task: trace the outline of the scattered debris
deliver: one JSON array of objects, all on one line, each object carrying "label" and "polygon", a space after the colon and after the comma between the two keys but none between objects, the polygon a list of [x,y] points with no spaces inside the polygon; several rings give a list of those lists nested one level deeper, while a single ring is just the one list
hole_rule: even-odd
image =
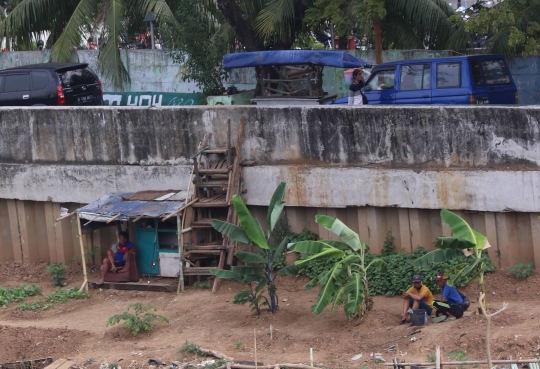
[{"label": "scattered debris", "polygon": [[351,360],[355,361],[361,359],[363,355],[362,353],[359,354],[354,356]]},{"label": "scattered debris", "polygon": [[148,362],[149,365],[159,366],[163,366],[167,364],[159,360],[155,359],[149,359]]}]

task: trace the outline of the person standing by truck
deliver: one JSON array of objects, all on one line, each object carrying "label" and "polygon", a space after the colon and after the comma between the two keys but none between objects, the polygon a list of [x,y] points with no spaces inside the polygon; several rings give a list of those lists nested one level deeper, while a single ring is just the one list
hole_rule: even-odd
[{"label": "person standing by truck", "polygon": [[365,83],[371,74],[362,67],[354,70],[353,75],[353,82],[349,88],[348,101],[348,105],[363,105],[368,103],[367,99],[364,94]]}]

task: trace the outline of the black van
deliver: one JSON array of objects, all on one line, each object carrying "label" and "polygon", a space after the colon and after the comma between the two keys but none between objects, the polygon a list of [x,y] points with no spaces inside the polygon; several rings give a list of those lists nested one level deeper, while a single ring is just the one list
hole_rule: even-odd
[{"label": "black van", "polygon": [[103,94],[102,85],[96,74],[89,68],[87,63],[46,63],[21,66],[0,71],[0,106],[37,106],[41,105],[56,106],[80,106],[103,105]]}]

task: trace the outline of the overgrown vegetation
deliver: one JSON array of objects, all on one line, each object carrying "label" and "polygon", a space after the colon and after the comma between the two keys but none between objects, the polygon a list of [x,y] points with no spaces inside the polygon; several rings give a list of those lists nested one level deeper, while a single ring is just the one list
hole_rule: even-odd
[{"label": "overgrown vegetation", "polygon": [[53,286],[62,286],[62,287],[66,285],[65,279],[66,273],[64,265],[60,262],[55,262],[57,263],[53,263],[49,264],[46,270],[48,274],[52,277],[52,280]]},{"label": "overgrown vegetation", "polygon": [[32,311],[41,310],[47,310],[53,308],[57,304],[62,304],[74,300],[90,298],[91,296],[88,292],[80,291],[77,288],[73,287],[67,290],[57,288],[56,291],[49,295],[43,299],[37,300],[31,304],[24,302],[20,304],[17,308],[19,310],[34,310]]},{"label": "overgrown vegetation", "polygon": [[27,297],[32,296],[40,294],[40,290],[39,287],[33,284],[29,285],[21,284],[20,287],[8,288],[0,287],[0,306],[6,309],[10,302],[19,302],[23,301]]},{"label": "overgrown vegetation", "polygon": [[330,240],[314,241],[303,241],[289,245],[296,252],[313,254],[307,258],[294,263],[298,269],[313,260],[326,259],[332,259],[334,263],[329,271],[323,272],[309,282],[304,288],[308,289],[314,287],[318,284],[322,285],[316,302],[312,307],[312,313],[321,313],[329,304],[333,306],[332,310],[333,314],[339,306],[343,306],[346,317],[350,320],[357,316],[363,317],[373,304],[370,296],[367,272],[374,266],[384,266],[384,261],[380,259],[374,259],[366,263],[367,245],[360,240],[359,236],[338,219],[323,215],[316,215],[316,222],[341,238],[342,242]]},{"label": "overgrown vegetation", "polygon": [[[366,254],[366,262],[368,263],[377,258],[384,260],[386,264],[386,271],[373,269],[368,271],[367,278],[370,284],[370,293],[373,295],[382,295],[391,296],[400,295],[410,287],[410,282],[414,274],[418,274],[422,275],[424,284],[433,292],[438,292],[441,290],[435,282],[435,278],[438,273],[449,273],[467,261],[466,257],[462,255],[447,261],[430,265],[425,267],[415,268],[411,263],[428,252],[423,247],[419,247],[412,253],[401,252],[383,255],[371,254]],[[330,270],[334,262],[332,259],[323,259],[319,260],[314,260],[308,263],[299,270],[299,275],[304,275],[311,279],[313,279],[323,272]],[[486,251],[482,256],[486,264],[486,273],[492,272],[496,267],[491,262]],[[465,287],[470,282],[471,278],[466,276],[460,276],[455,282],[456,287]]]},{"label": "overgrown vegetation", "polygon": [[[141,330],[145,331],[149,331],[153,330],[155,322],[163,322],[169,324],[169,321],[166,317],[153,313],[158,310],[152,306],[144,306],[139,302],[129,305],[127,311],[121,314],[110,317],[105,326],[113,326],[123,321],[126,329],[130,331],[133,335],[137,335]],[[133,307],[134,314],[129,312]]]},{"label": "overgrown vegetation", "polygon": [[180,348],[180,352],[185,354],[186,353],[190,353],[195,354],[195,355],[204,357],[208,356],[208,354],[200,349],[200,346],[199,346],[194,343],[189,343],[186,339],[186,343]]},{"label": "overgrown vegetation", "polygon": [[196,288],[205,289],[210,289],[212,287],[210,283],[209,282],[205,282],[197,281],[192,285]]},{"label": "overgrown vegetation", "polygon": [[[273,231],[285,205],[284,198],[286,184],[282,182],[275,191],[270,202],[267,215],[268,231],[265,233],[258,221],[254,218],[238,194],[233,199],[233,205],[238,217],[241,227],[218,220],[213,220],[212,224],[214,228],[224,235],[240,243],[261,248],[259,254],[245,251],[239,251],[234,254],[244,265],[233,266],[230,271],[213,268],[209,271],[218,278],[231,279],[247,285],[249,289],[242,291],[235,295],[233,303],[238,304],[248,304],[260,315],[260,306],[268,306],[271,313],[275,313],[278,309],[278,301],[276,279],[278,275],[285,275],[288,267],[277,270],[276,266],[282,257],[287,245],[287,237],[278,246],[273,241]],[[263,293],[267,291],[268,297]]]},{"label": "overgrown vegetation", "polygon": [[532,263],[523,263],[519,262],[515,264],[515,265],[508,269],[508,273],[509,273],[519,280],[524,280],[534,275],[535,273],[535,269]]}]

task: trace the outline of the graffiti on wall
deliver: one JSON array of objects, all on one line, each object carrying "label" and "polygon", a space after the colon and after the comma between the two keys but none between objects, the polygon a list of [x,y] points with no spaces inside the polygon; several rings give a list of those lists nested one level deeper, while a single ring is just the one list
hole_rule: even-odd
[{"label": "graffiti on wall", "polygon": [[150,92],[115,92],[111,93],[104,93],[103,97],[104,105],[115,106],[181,106],[202,105],[203,98],[203,94],[193,93],[172,93]]}]

